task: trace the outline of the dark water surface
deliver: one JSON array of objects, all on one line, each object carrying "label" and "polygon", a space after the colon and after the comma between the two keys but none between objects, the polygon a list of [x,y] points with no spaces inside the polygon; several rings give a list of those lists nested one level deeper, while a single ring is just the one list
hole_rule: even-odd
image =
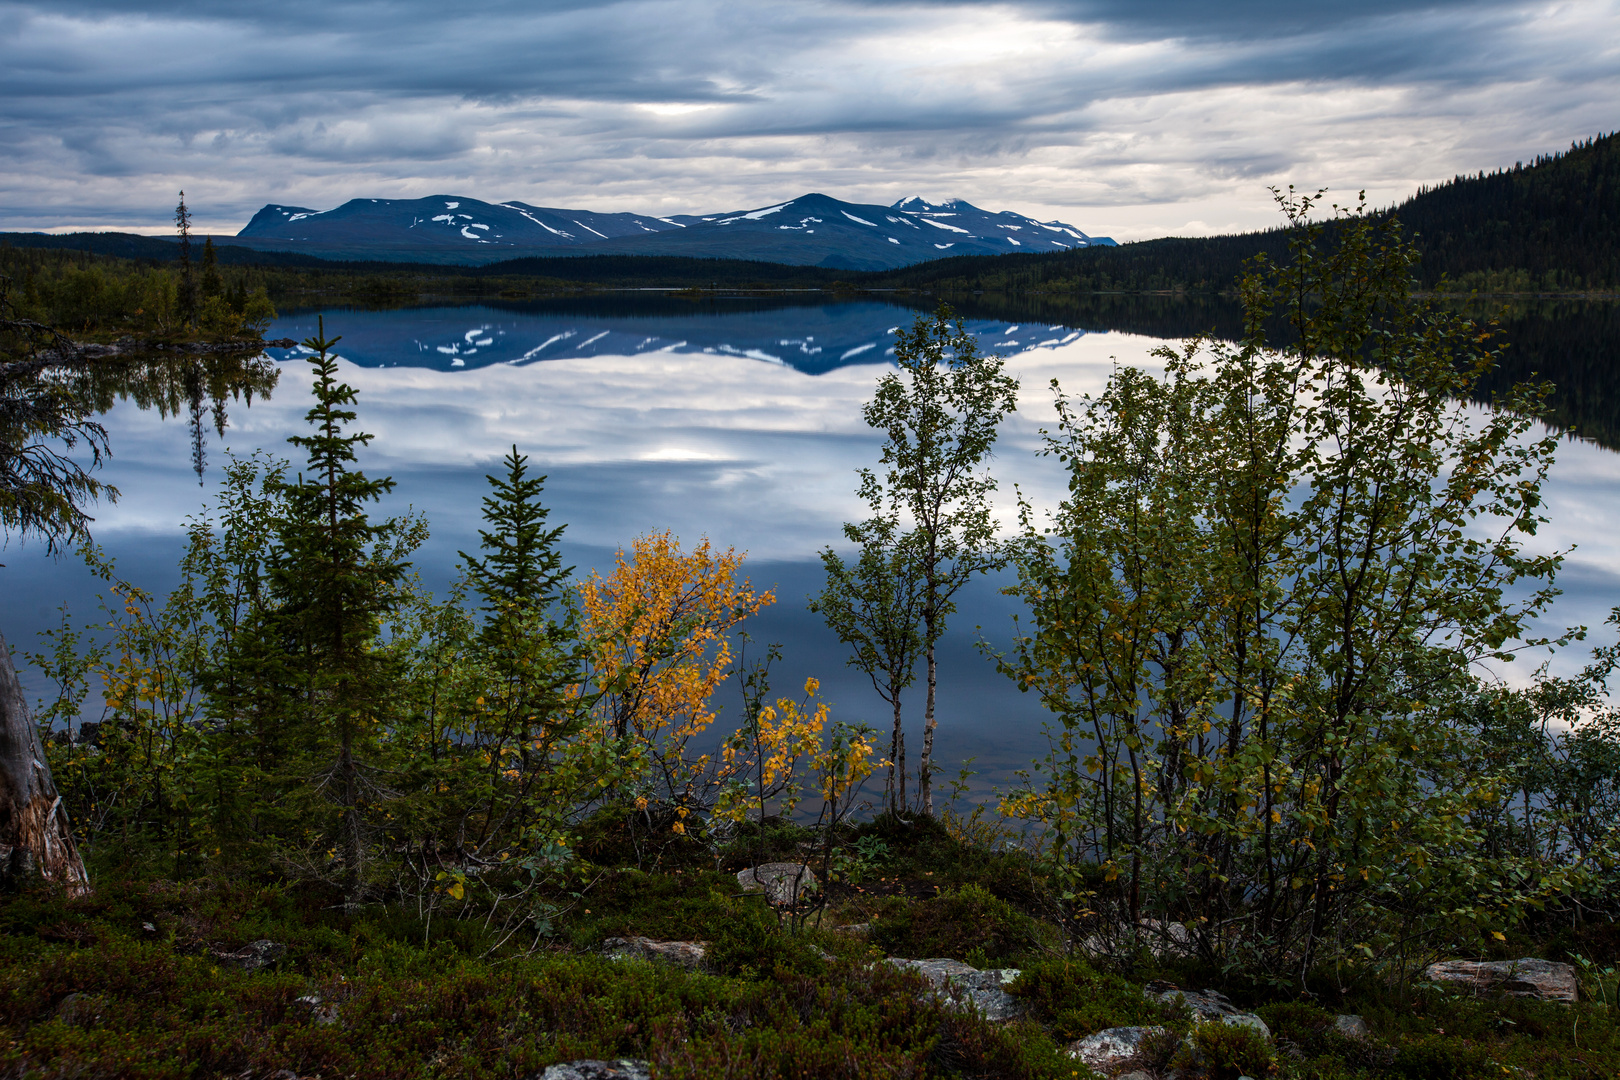
[{"label": "dark water surface", "polygon": [[[386,509],[424,511],[433,529],[416,563],[428,587],[440,592],[454,575],[456,550],[476,548],[483,476],[515,442],[549,478],[545,496],[555,522],[565,522],[567,555],[581,570],[611,567],[614,550],[649,529],[669,528],[690,545],[701,537],[748,551],[747,573],[778,596],[751,628],[756,640],[784,643],[779,687],[792,688],[816,674],[840,716],[885,724],[884,706],[817,618],[805,611],[805,596],[821,586],[818,549],[840,543],[840,524],[864,512],[854,495],[855,469],[876,464],[880,441],[861,421],[860,410],[888,363],[893,329],[914,319],[916,307],[868,299],[832,303],[820,294],[786,301],[624,296],[388,310],[335,309],[288,313],[270,335],[303,339],[323,317],[328,335],[341,335],[342,377],[359,390],[360,427],[377,438],[361,456],[361,468],[399,484]],[[159,593],[175,582],[185,520],[214,489],[222,452],[264,448],[287,457],[310,403],[303,350],[274,351],[280,384],[248,405],[228,402],[228,428],[218,437],[204,408],[198,424],[123,400],[105,416],[115,454],[105,477],[124,490],[122,502],[99,508],[95,538],[118,559],[122,575]],[[1015,520],[1014,483],[1038,505],[1054,506],[1065,486],[1057,463],[1035,457],[1039,427],[1053,418],[1047,384],[1055,376],[1070,393],[1098,390],[1116,363],[1158,367],[1150,352],[1162,342],[1227,318],[1217,306],[1179,306],[1157,298],[1122,298],[1063,315],[1044,301],[1013,308],[986,300],[963,305],[969,328],[1023,380],[1019,412],[1005,426],[995,462],[1003,521]],[[946,767],[974,755],[987,780],[1001,781],[1044,747],[1039,706],[996,673],[978,643],[1005,644],[1013,605],[987,580],[969,590],[942,646],[939,755]],[[1620,457],[1591,443],[1568,442],[1545,499],[1552,526],[1535,539],[1539,548],[1580,547],[1567,566],[1557,619],[1596,626],[1620,597]],[[4,631],[16,649],[30,649],[64,602],[80,616],[93,613],[96,588],[80,563],[15,545],[6,552]],[[1575,336],[1558,346],[1555,321],[1527,312],[1542,357],[1574,357],[1595,401],[1615,402],[1613,310],[1592,308],[1568,314]],[[199,486],[192,436],[203,432],[204,484]],[[36,672],[26,673],[35,696],[47,692]]]}]

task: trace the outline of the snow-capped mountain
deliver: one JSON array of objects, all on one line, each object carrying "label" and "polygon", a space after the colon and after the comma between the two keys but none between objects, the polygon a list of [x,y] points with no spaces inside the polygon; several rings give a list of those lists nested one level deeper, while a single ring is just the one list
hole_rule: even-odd
[{"label": "snow-capped mountain", "polygon": [[[478,250],[470,244],[491,248],[580,246],[614,238],[679,228],[676,224],[652,217],[625,213],[602,213],[538,207],[519,202],[492,204],[464,197],[433,196],[415,200],[356,199],[325,212],[297,206],[267,205],[237,234],[241,238],[286,240],[291,244],[341,244],[396,248]],[[511,253],[501,253],[490,257],[507,258]]]},{"label": "snow-capped mountain", "polygon": [[493,204],[451,194],[414,200],[357,199],[326,211],[274,204],[263,207],[237,236],[249,246],[347,259],[483,263],[523,256],[633,254],[741,259],[864,270],[886,269],[953,255],[1046,251],[1114,243],[1061,222],[1041,222],[1010,211],[990,212],[954,198],[938,205],[913,196],[889,206],[848,203],[820,194],[809,194],[781,204],[716,214],[659,216],[538,207],[519,202]]}]

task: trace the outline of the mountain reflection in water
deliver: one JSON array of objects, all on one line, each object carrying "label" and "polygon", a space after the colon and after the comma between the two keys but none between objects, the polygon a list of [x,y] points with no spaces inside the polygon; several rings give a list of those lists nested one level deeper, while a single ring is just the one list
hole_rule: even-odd
[{"label": "mountain reflection in water", "polygon": [[[448,370],[479,368],[499,364],[521,366],[571,357],[657,353],[727,355],[780,364],[808,374],[821,374],[847,365],[873,363],[892,355],[894,329],[912,323],[918,308],[899,303],[863,300],[829,303],[822,297],[802,300],[716,297],[686,300],[662,294],[642,297],[622,295],[385,311],[355,309],[327,316],[333,326],[343,325],[342,356],[360,366],[406,366]],[[1007,354],[1069,343],[1085,331],[1046,321],[1022,322],[968,315],[965,323],[984,349]],[[316,314],[292,313],[278,323],[276,332],[301,340],[315,332]],[[272,352],[281,359],[301,350]]]}]

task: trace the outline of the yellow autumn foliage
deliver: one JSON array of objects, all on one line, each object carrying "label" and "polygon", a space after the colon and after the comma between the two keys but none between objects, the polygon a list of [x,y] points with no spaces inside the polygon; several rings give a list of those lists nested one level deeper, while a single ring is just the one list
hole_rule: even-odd
[{"label": "yellow autumn foliage", "polygon": [[598,736],[620,741],[662,780],[666,796],[680,803],[699,797],[698,789],[711,782],[711,754],[688,754],[688,743],[711,726],[717,716],[711,698],[732,671],[733,659],[730,636],[741,622],[775,600],[770,591],[755,591],[738,572],[744,557],[733,549],[717,552],[706,538],[688,554],[670,531],[656,531],[635,539],[630,552],[619,551],[613,571],[606,576],[594,571],[578,584],[590,682],[601,695],[596,716]]}]

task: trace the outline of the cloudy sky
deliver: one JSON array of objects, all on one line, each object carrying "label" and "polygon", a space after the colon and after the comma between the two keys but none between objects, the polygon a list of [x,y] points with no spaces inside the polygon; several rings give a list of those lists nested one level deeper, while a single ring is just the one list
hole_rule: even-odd
[{"label": "cloudy sky", "polygon": [[254,0],[59,0],[0,3],[0,229],[163,229],[182,186],[203,230],[234,232],[266,201],[326,208],[352,197],[412,197],[443,193],[556,206],[666,214],[758,207],[815,189],[853,201],[890,202],[913,193],[1057,218],[1120,240],[1271,225],[1268,185],[1293,183],[1386,203],[1460,172],[1509,165],[1620,126],[1620,3],[1604,0],[1545,3],[1250,0],[1033,0],[1009,3],[636,0],[621,3]]}]

